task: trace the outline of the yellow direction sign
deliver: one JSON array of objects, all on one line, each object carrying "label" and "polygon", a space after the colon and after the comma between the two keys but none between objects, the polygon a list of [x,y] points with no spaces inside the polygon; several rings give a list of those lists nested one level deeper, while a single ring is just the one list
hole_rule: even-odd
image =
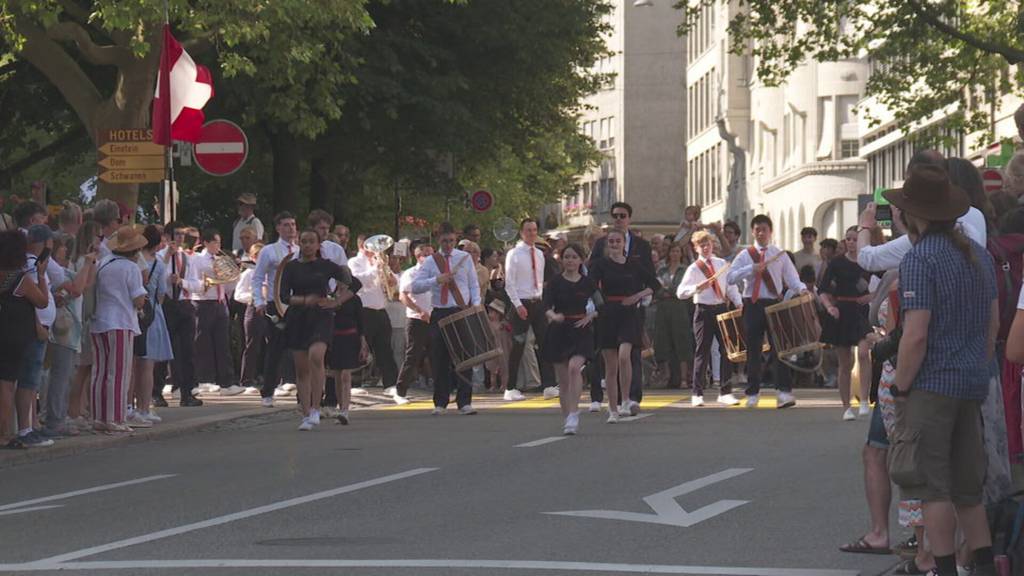
[{"label": "yellow direction sign", "polygon": [[164,147],[150,142],[107,142],[99,147],[99,151],[104,154],[118,156],[134,156],[157,155],[163,155],[165,151]]},{"label": "yellow direction sign", "polygon": [[165,167],[165,160],[164,156],[109,156],[99,160],[99,165],[105,168],[116,169],[159,169],[163,170]]},{"label": "yellow direction sign", "polygon": [[135,183],[158,182],[164,177],[164,169],[137,169],[135,170],[109,170],[101,172],[98,177],[101,181],[114,184],[130,184]]}]

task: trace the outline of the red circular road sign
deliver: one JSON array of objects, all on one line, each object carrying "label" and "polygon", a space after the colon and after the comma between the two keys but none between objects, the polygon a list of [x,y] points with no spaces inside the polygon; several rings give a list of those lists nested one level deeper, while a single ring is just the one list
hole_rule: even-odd
[{"label": "red circular road sign", "polygon": [[1003,176],[999,170],[991,169],[985,169],[982,173],[984,188],[986,192],[991,193],[997,192],[1001,190],[1003,185]]},{"label": "red circular road sign", "polygon": [[471,195],[470,199],[470,203],[473,209],[478,212],[485,212],[492,208],[494,201],[493,195],[485,190],[478,190]]},{"label": "red circular road sign", "polygon": [[194,157],[197,164],[204,172],[216,176],[227,176],[240,169],[246,159],[248,151],[248,143],[244,131],[235,123],[225,120],[212,120],[202,126],[199,141],[194,144]]}]

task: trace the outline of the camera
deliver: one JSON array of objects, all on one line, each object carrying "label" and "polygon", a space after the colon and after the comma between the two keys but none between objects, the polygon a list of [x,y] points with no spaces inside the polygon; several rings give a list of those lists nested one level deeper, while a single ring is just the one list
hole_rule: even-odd
[{"label": "camera", "polygon": [[876,207],[875,218],[876,222],[891,222],[893,218],[892,207],[889,205],[878,205]]}]

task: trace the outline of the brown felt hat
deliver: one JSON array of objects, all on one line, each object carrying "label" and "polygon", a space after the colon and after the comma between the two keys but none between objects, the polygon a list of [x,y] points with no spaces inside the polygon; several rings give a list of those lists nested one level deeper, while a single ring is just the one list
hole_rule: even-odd
[{"label": "brown felt hat", "polygon": [[902,188],[888,190],[883,193],[884,198],[901,210],[916,217],[931,221],[953,221],[964,215],[970,209],[970,201],[966,192],[953,184],[945,170],[938,166],[918,163],[910,168]]}]

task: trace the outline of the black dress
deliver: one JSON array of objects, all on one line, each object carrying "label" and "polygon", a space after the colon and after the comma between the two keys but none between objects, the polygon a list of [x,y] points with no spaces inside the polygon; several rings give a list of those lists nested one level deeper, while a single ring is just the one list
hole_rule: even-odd
[{"label": "black dress", "polygon": [[602,258],[592,262],[589,271],[589,278],[597,288],[603,302],[599,303],[597,326],[597,338],[599,348],[604,350],[617,349],[621,343],[629,343],[635,346],[641,346],[643,327],[639,309],[636,305],[627,307],[622,305],[621,300],[648,288],[655,292],[662,287],[654,272],[639,263],[638,259],[630,259],[623,263],[616,262],[609,258]]},{"label": "black dress", "polygon": [[819,294],[829,294],[839,311],[838,320],[827,313],[822,315],[822,332],[821,341],[834,346],[849,347],[856,346],[871,330],[868,318],[869,306],[851,300],[868,294],[868,283],[870,276],[857,264],[844,256],[831,259],[818,286]]},{"label": "black dress", "polygon": [[578,328],[574,325],[585,315],[587,303],[595,291],[594,283],[585,275],[575,282],[571,282],[561,275],[552,278],[544,288],[544,307],[567,317],[563,322],[549,322],[542,350],[542,357],[553,364],[567,362],[572,356],[581,356],[586,359],[592,358],[594,351],[594,339],[592,325]]},{"label": "black dress", "polygon": [[[329,370],[352,370],[360,367],[361,340],[363,332],[363,328],[361,319],[363,306],[361,300],[358,296],[354,296],[342,305],[335,313],[333,338],[330,345],[326,361]],[[353,292],[358,292],[358,287],[354,289],[350,288]],[[358,280],[354,279],[354,283],[358,283]]]},{"label": "black dress", "polygon": [[[280,299],[286,304],[290,304],[291,297],[313,295],[324,297],[330,293],[329,282],[333,278],[339,285],[350,286],[354,283],[349,269],[319,257],[307,262],[296,259],[289,261],[282,273],[280,292]],[[307,306],[289,305],[285,318],[285,336],[287,348],[293,350],[307,350],[313,343],[320,342],[330,344],[333,338],[334,318],[334,311],[322,309],[318,306]]]},{"label": "black dress", "polygon": [[4,327],[0,332],[0,380],[14,382],[19,378],[25,359],[26,346],[36,337],[35,325],[36,313],[35,306],[17,291],[26,273],[18,271],[7,271],[0,286],[0,324]]}]

